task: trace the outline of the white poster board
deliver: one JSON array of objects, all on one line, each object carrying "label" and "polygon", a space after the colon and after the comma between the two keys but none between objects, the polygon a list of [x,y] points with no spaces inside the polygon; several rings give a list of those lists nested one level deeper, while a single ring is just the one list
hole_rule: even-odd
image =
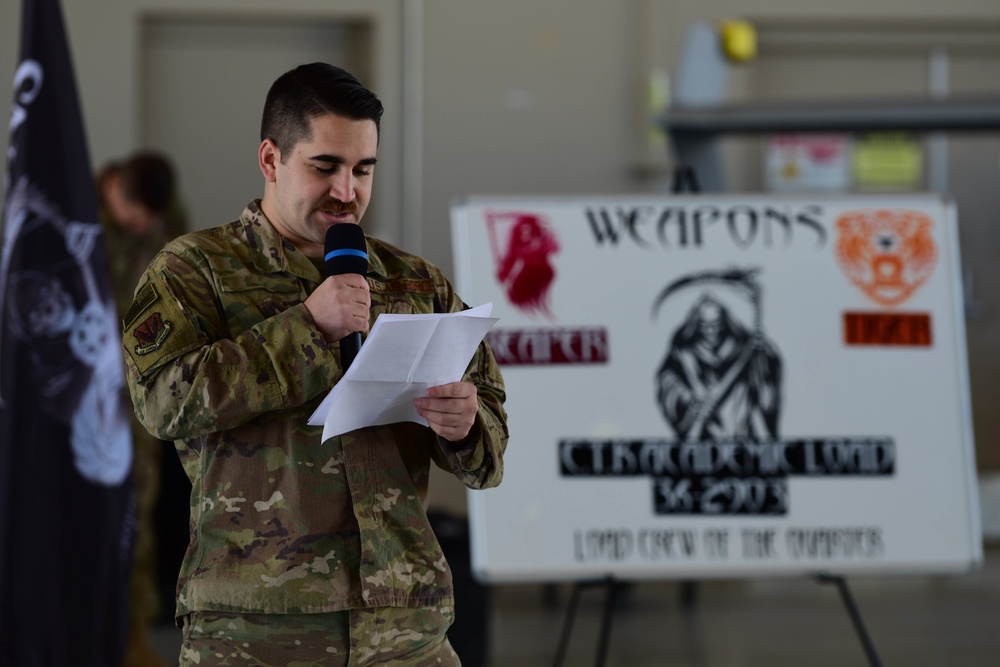
[{"label": "white poster board", "polygon": [[452,216],[457,289],[468,304],[492,302],[499,321],[488,336],[505,376],[510,432],[503,482],[497,489],[469,493],[473,569],[482,580],[500,582],[578,580],[609,576],[625,579],[731,577],[786,574],[944,573],[971,570],[982,561],[954,206],[936,197],[920,195],[833,198],[691,195],[666,197],[548,198],[477,198],[454,205]]}]

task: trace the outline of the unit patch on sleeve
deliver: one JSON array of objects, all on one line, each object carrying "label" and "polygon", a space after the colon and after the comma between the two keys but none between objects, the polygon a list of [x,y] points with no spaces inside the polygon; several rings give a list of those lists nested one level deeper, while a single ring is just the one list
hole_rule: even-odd
[{"label": "unit patch on sleeve", "polygon": [[207,343],[207,338],[186,315],[181,301],[164,275],[158,273],[151,276],[148,282],[138,289],[132,304],[123,320],[122,345],[130,363],[134,364],[136,372],[145,380],[166,363]]},{"label": "unit patch on sleeve", "polygon": [[134,348],[137,355],[145,355],[157,350],[161,347],[171,333],[173,326],[169,320],[163,320],[160,312],[153,312],[131,332],[137,342]]}]

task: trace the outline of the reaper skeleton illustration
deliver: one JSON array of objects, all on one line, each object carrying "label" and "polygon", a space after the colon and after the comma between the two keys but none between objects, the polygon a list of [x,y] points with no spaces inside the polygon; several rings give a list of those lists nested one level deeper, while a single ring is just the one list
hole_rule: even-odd
[{"label": "reaper skeleton illustration", "polygon": [[684,288],[708,285],[726,286],[749,298],[753,311],[752,329],[739,322],[710,290],[705,290],[671,338],[667,353],[656,376],[658,402],[666,421],[681,439],[688,442],[707,442],[725,440],[759,441],[778,437],[778,424],[781,405],[781,360],[773,344],[767,340],[762,329],[761,289],[755,277],[756,270],[731,269],[727,271],[698,273],[678,279],[662,290],[653,305],[654,319],[663,302]]}]

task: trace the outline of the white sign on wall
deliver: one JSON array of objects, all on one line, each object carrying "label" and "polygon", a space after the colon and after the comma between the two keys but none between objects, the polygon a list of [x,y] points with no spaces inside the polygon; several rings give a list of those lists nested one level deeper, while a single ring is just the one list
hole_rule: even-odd
[{"label": "white sign on wall", "polygon": [[846,192],[851,186],[851,145],[849,136],[842,134],[773,134],[764,139],[764,171],[766,188],[771,192],[781,193],[806,192]]},{"label": "white sign on wall", "polygon": [[485,581],[578,580],[609,575],[627,579],[802,573],[948,572],[970,570],[982,560],[953,205],[932,196],[813,198],[695,195],[668,197],[470,199],[452,208],[457,290],[469,304],[492,301],[499,321],[488,337],[505,376],[511,435],[501,487],[469,494],[473,568]]}]

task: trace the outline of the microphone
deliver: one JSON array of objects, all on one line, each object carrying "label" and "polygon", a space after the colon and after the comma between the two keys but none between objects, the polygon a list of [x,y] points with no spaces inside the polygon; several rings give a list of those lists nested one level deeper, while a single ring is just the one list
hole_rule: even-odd
[{"label": "microphone", "polygon": [[[368,269],[368,256],[364,232],[359,225],[352,223],[339,223],[329,227],[325,237],[325,262],[328,276],[347,274],[358,274],[365,276]],[[353,332],[340,340],[341,362],[343,372],[347,371],[360,349],[362,342],[360,332]]]}]

